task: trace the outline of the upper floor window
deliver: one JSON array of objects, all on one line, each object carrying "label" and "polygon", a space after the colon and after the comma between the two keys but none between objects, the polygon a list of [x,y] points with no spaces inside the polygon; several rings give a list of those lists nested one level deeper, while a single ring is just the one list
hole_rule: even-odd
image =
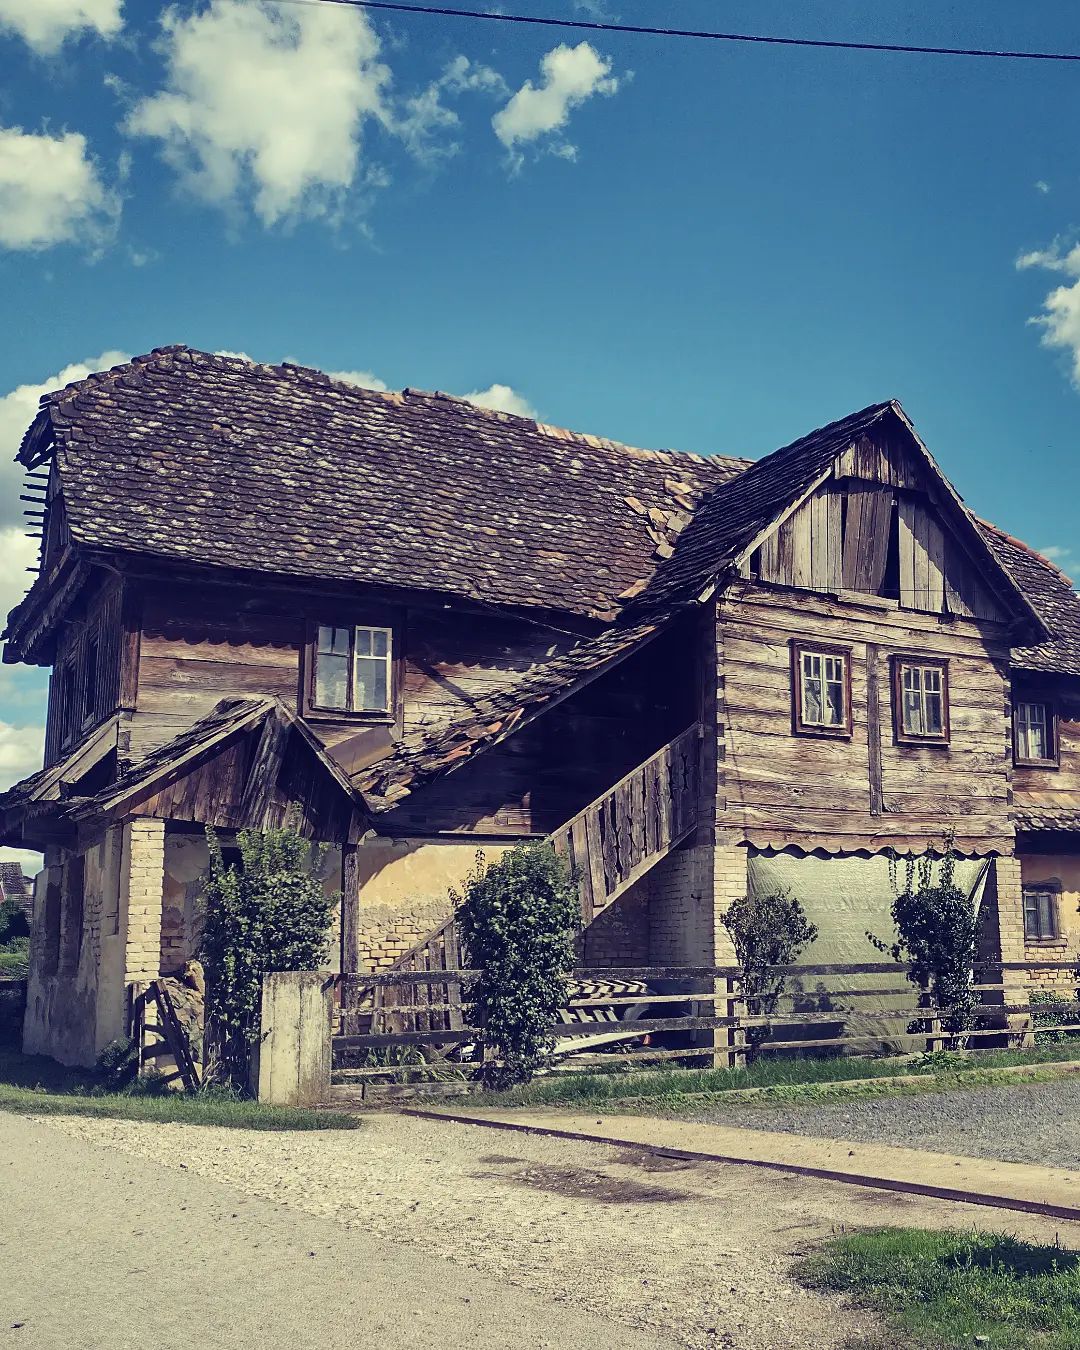
[{"label": "upper floor window", "polygon": [[1013,713],[1014,756],[1017,763],[1057,766],[1056,723],[1053,706],[1045,702],[1018,700],[1014,702]]},{"label": "upper floor window", "polygon": [[795,642],[793,648],[794,728],[799,733],[838,736],[850,736],[851,730],[850,654],[847,649]]},{"label": "upper floor window", "polygon": [[894,715],[897,740],[903,742],[948,744],[949,734],[948,668],[945,661],[895,657],[893,661],[894,681]]},{"label": "upper floor window", "polygon": [[318,624],[316,628],[312,649],[312,672],[310,705],[315,710],[388,716],[393,706],[393,632],[389,627],[346,626]]},{"label": "upper floor window", "polygon": [[1044,883],[1039,885],[1024,886],[1023,891],[1024,929],[1025,940],[1029,942],[1053,942],[1059,938],[1058,913],[1058,885]]}]

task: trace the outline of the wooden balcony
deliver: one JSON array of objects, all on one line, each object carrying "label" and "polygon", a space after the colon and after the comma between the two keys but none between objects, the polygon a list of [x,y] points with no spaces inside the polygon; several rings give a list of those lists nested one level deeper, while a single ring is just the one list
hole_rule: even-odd
[{"label": "wooden balcony", "polygon": [[602,909],[614,901],[684,839],[699,822],[701,724],[695,723],[645,761],[548,837],[552,845],[570,862],[580,893],[583,924],[588,925]]}]

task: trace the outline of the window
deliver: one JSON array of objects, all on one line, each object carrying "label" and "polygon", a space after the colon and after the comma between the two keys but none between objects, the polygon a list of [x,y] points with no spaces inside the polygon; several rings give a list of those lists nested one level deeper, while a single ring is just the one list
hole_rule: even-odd
[{"label": "window", "polygon": [[949,738],[948,671],[946,662],[919,660],[908,658],[894,658],[894,716],[897,741],[947,744]]},{"label": "window", "polygon": [[313,644],[313,671],[311,691],[311,707],[318,710],[374,715],[388,715],[393,707],[392,629],[386,627],[342,626],[319,624],[316,628]]},{"label": "window", "polygon": [[1023,887],[1024,927],[1025,940],[1029,942],[1052,942],[1059,938],[1058,925],[1058,891],[1057,886],[1050,884]]},{"label": "window", "polygon": [[1016,701],[1013,708],[1014,756],[1017,763],[1057,765],[1056,720],[1052,706],[1044,702]]},{"label": "window", "polygon": [[795,643],[793,649],[794,729],[798,733],[837,736],[851,735],[849,650]]},{"label": "window", "polygon": [[84,723],[91,721],[95,718],[97,707],[97,686],[99,645],[97,636],[87,639],[84,657],[83,716]]}]

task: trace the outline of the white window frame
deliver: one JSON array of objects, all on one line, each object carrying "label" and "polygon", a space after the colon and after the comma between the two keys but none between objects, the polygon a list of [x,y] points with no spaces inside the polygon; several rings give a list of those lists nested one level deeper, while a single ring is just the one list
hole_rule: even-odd
[{"label": "white window frame", "polygon": [[[793,711],[793,730],[798,734],[840,737],[849,737],[851,733],[851,649],[797,640],[792,645]],[[828,696],[829,687],[839,688],[841,704],[839,721],[829,720],[827,715],[833,705]],[[820,717],[808,716],[808,710],[814,700],[808,697],[808,687],[814,684],[818,685]]]},{"label": "white window frame", "polygon": [[[948,661],[911,655],[898,655],[893,657],[893,697],[895,734],[898,742],[931,745],[948,745],[950,738],[949,684]],[[930,698],[936,694],[940,700],[940,726],[938,730],[928,730],[928,711]],[[909,694],[917,696],[919,708],[919,726],[908,726]],[[937,688],[927,686],[927,675],[932,675]],[[908,674],[917,674],[917,683],[908,683]]]},{"label": "white window frame", "polygon": [[[309,647],[311,666],[308,697],[308,708],[318,715],[385,720],[393,718],[395,703],[395,645],[393,628],[383,624],[349,624],[315,621]],[[348,634],[348,654],[340,653],[334,659],[345,660],[345,704],[319,702],[319,659],[333,654],[320,651],[324,629]],[[358,677],[361,662],[368,664],[383,663],[386,696],[383,707],[357,707]],[[376,635],[385,637],[385,653],[375,653]]]},{"label": "white window frame", "polygon": [[[1057,720],[1054,705],[1045,700],[1023,698],[1014,700],[1013,711],[1014,763],[1058,768],[1057,735]],[[1030,754],[1030,728],[1040,726],[1043,737],[1045,755]],[[1041,718],[1034,718],[1029,715],[1031,709],[1041,712]]]}]

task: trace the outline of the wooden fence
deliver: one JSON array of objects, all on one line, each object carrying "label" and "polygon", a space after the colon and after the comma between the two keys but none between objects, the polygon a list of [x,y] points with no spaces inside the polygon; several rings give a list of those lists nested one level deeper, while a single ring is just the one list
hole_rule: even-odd
[{"label": "wooden fence", "polygon": [[[571,997],[549,1029],[557,1044],[553,1067],[563,1071],[631,1068],[653,1064],[740,1065],[746,1062],[748,1032],[763,1030],[759,1054],[871,1055],[946,1048],[1031,1045],[1037,1033],[1080,1036],[1080,971],[1076,963],[996,963],[977,966],[971,987],[978,1000],[971,1029],[959,1032],[947,1030],[948,1011],[931,1005],[906,979],[907,967],[890,963],[816,965],[781,968],[786,984],[775,1012],[767,1015],[743,994],[738,966],[580,968],[571,973]],[[478,1075],[482,1059],[479,1028],[470,1025],[462,991],[475,972],[463,969],[394,970],[372,975],[340,977],[341,1030],[332,1040],[336,1082],[341,1085],[438,1079],[466,1083]],[[1033,1002],[1031,995],[1048,987],[1032,980],[1033,971],[1064,976],[1049,1002]],[[853,984],[848,977],[886,977],[885,988]],[[806,990],[808,980],[818,980],[818,988]],[[895,1006],[873,1007],[873,1002],[892,1002]]]}]

